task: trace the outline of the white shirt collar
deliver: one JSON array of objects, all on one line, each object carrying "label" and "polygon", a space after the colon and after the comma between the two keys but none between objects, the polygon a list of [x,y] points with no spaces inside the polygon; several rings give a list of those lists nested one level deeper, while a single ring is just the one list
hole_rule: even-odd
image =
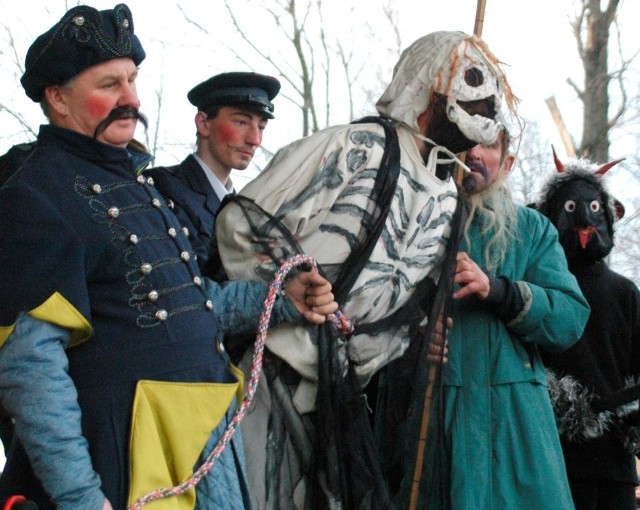
[{"label": "white shirt collar", "polygon": [[221,202],[225,196],[233,192],[233,184],[230,178],[228,180],[226,185],[222,183],[218,177],[215,174],[201,158],[195,153],[193,153],[193,156],[200,165],[211,186]]}]

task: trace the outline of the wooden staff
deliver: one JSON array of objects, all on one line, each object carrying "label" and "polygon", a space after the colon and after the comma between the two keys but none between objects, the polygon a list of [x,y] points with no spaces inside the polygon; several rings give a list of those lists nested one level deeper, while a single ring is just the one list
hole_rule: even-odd
[{"label": "wooden staff", "polygon": [[[424,461],[424,457],[428,436],[428,426],[430,419],[434,388],[439,375],[440,364],[436,363],[432,363],[429,367],[426,387],[419,432],[416,458],[416,462],[414,468],[409,506],[409,510],[416,510],[418,506],[420,482],[422,475]],[[486,0],[477,0],[477,6],[473,34],[481,38],[483,28]],[[464,172],[461,168],[457,168],[454,177],[459,187],[462,183],[462,179]],[[446,332],[446,316],[441,316],[441,319]]]},{"label": "wooden staff", "polygon": [[[409,506],[409,510],[416,510],[418,506],[420,487],[423,469],[425,451],[428,437],[428,433],[434,389],[439,377],[441,362],[432,362],[428,367],[427,382],[421,416],[416,457],[413,474]],[[450,239],[451,250],[457,253],[458,249],[459,229],[454,227],[454,223],[462,227],[464,221],[462,211],[462,206],[459,202],[452,220],[452,227]],[[439,314],[435,320],[442,322],[442,330],[446,340],[448,305],[449,297],[444,297],[444,303],[438,304]],[[452,289],[456,262],[453,260],[452,275],[442,273],[440,279],[441,285],[445,285],[450,293]],[[454,172],[454,178],[459,189],[461,188],[464,171],[461,167],[457,167]],[[434,325],[428,328],[432,334],[437,334],[437,329]],[[430,342],[432,337],[428,337],[423,341]],[[445,268],[451,264],[445,260]]]},{"label": "wooden staff", "polygon": [[475,21],[473,34],[481,38],[483,28],[485,8],[486,4],[486,0],[477,0],[477,5]]},{"label": "wooden staff", "polygon": [[418,441],[416,459],[412,483],[411,495],[409,505],[409,510],[416,510],[418,505],[420,482],[422,475],[424,460],[424,456],[428,435],[428,427],[430,419],[431,407],[433,399],[433,393],[439,372],[439,366],[437,362],[432,362],[429,367],[427,385],[425,392]]}]

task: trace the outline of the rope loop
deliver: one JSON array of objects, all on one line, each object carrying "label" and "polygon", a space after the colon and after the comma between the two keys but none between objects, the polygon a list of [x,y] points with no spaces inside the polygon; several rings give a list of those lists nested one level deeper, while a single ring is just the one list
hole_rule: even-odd
[{"label": "rope loop", "polygon": [[[157,489],[137,499],[128,510],[139,510],[146,504],[159,499],[182,494],[196,486],[211,469],[226,447],[231,440],[252,402],[255,395],[262,370],[263,355],[267,337],[268,327],[275,302],[278,295],[283,293],[283,288],[286,277],[294,268],[305,265],[317,268],[315,260],[310,255],[298,254],[286,260],[276,272],[269,286],[258,325],[249,380],[243,400],[216,446],[210,453],[202,464],[191,477],[174,487]],[[326,319],[345,334],[351,333],[354,328],[342,311],[327,315]]]}]

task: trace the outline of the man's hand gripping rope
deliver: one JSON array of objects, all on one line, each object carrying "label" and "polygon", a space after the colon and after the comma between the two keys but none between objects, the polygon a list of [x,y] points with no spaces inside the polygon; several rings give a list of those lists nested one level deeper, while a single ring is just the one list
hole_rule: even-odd
[{"label": "man's hand gripping rope", "polygon": [[[283,263],[275,274],[267,293],[259,321],[252,362],[250,376],[243,400],[216,446],[208,456],[204,463],[196,470],[192,477],[173,487],[158,489],[138,498],[128,510],[138,510],[148,503],[163,498],[184,493],[191,488],[195,487],[212,468],[214,464],[229,443],[252,402],[256,392],[260,375],[262,370],[263,355],[266,341],[269,322],[277,296],[283,293],[282,289],[287,275],[292,269],[306,264],[311,266],[315,270],[317,266],[315,260],[311,256],[301,254],[288,259]],[[353,332],[353,326],[340,309],[335,312],[327,314],[325,318],[346,334]],[[303,312],[304,316],[310,321],[310,316]],[[322,321],[314,320],[313,322],[319,323]]]}]

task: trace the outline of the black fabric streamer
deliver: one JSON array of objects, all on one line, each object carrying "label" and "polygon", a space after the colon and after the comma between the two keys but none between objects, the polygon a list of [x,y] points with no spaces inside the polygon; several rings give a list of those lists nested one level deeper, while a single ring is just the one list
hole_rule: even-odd
[{"label": "black fabric streamer", "polygon": [[[344,340],[337,337],[337,329],[325,326],[318,338],[319,360],[319,372],[317,401],[319,452],[320,470],[324,473],[328,500],[326,508],[335,508],[361,510],[383,510],[391,507],[388,493],[380,467],[363,391],[356,379],[353,366],[344,356],[344,349],[340,350],[340,343]],[[396,131],[390,121],[376,117],[366,117],[357,123],[379,122],[385,130],[385,151],[370,198],[371,203],[377,204],[372,220],[362,231],[357,249],[352,250],[334,283],[333,291],[338,303],[343,303],[370,255],[383,229],[396,188],[400,169],[400,154]]]},{"label": "black fabric streamer", "polygon": [[[409,502],[413,476],[418,458],[420,425],[431,363],[427,359],[429,340],[440,317],[447,317],[451,301],[457,254],[468,212],[466,202],[459,197],[451,223],[451,230],[440,278],[437,285],[431,280],[423,280],[415,297],[419,297],[429,319],[426,327],[412,328],[409,348],[401,358],[387,365],[380,375],[376,423],[375,428],[381,463],[386,468],[384,474],[394,503],[399,508],[406,508]],[[443,436],[441,416],[434,416],[430,420],[438,420],[437,437],[432,437],[428,440],[440,443]],[[441,494],[442,508],[446,507],[443,487],[432,487],[427,490],[437,490]],[[446,485],[446,473],[441,473],[435,477],[442,485]],[[438,445],[441,455],[446,455],[445,445]],[[440,385],[439,368],[436,375],[436,384]],[[434,465],[428,469],[440,470],[440,465]]]},{"label": "black fabric streamer", "polygon": [[[389,496],[379,463],[365,397],[345,353],[344,344],[348,339],[330,323],[317,328],[317,340],[319,355],[318,389],[313,430],[308,433],[314,441],[314,465],[309,467],[313,493],[311,507],[321,509],[366,510],[384,510],[390,507]],[[383,228],[390,209],[400,171],[400,153],[396,130],[391,121],[377,117],[369,117],[356,122],[381,124],[385,132],[385,150],[369,200],[377,206],[371,214],[371,220],[363,224],[356,248],[350,254],[333,281],[333,291],[338,303],[343,303],[374,248]],[[303,251],[286,227],[276,218],[262,209],[250,199],[239,196],[227,196],[221,208],[232,202],[238,204],[250,227],[253,245],[274,262],[274,269],[291,256]],[[214,244],[211,259],[221,266],[217,248]],[[319,266],[318,271],[326,277],[326,272]]]},{"label": "black fabric streamer", "polygon": [[[319,354],[318,390],[312,430],[308,432],[314,443],[313,464],[309,471],[312,508],[344,510],[383,510],[393,508],[387,483],[394,481],[387,461],[392,455],[379,455],[364,392],[356,378],[354,368],[346,356],[344,345],[349,340],[330,323],[317,327],[317,342]],[[387,403],[412,396],[398,408],[389,413],[397,423],[405,420],[415,398],[408,389],[414,387],[424,390],[426,386],[426,350],[431,329],[439,314],[446,310],[451,291],[460,227],[464,222],[460,203],[454,215],[449,248],[439,285],[428,278],[420,282],[410,302],[390,318],[357,328],[358,333],[371,333],[384,328],[389,322],[409,324],[416,333],[420,318],[429,315],[429,329],[409,348],[413,354],[411,368],[406,371],[411,379]],[[369,258],[384,227],[396,189],[400,168],[400,151],[396,131],[391,121],[378,117],[366,117],[356,123],[381,123],[385,132],[385,152],[369,200],[376,205],[360,234],[357,244],[332,280],[337,303],[343,304],[358,276]],[[303,251],[283,224],[248,198],[240,196],[228,196],[222,204],[233,203],[239,205],[250,227],[253,246],[274,262],[274,270],[286,259]],[[401,435],[400,428],[396,427],[385,433]],[[326,276],[326,271],[319,266],[318,271]],[[218,260],[214,252],[210,259]],[[384,441],[383,446],[394,442]]]},{"label": "black fabric streamer", "polygon": [[378,208],[371,214],[372,218],[369,224],[363,222],[357,249],[352,250],[344,263],[334,284],[333,291],[337,302],[343,303],[369,258],[375,246],[385,224],[396,188],[400,170],[400,152],[397,133],[391,121],[380,117],[366,117],[352,123],[380,123],[385,130],[385,150],[381,162],[380,167],[376,173],[376,180],[370,196],[370,203],[376,204]]},{"label": "black fabric streamer", "polygon": [[[420,404],[424,401],[426,389],[429,383],[428,379],[429,363],[427,358],[429,341],[433,334],[435,326],[440,318],[446,321],[449,316],[449,309],[451,302],[459,246],[467,216],[467,203],[459,196],[454,215],[451,224],[451,231],[441,275],[425,333],[421,340],[421,346],[417,364],[414,374],[414,381],[412,401],[409,409],[408,422],[412,424],[411,430],[413,434],[409,436],[411,452],[417,451],[421,447],[418,440],[421,420],[425,419],[421,412],[422,408]],[[432,491],[438,490],[441,503],[440,508],[447,509],[449,505],[445,487],[448,483],[448,473],[443,473],[440,465],[430,466],[439,472],[440,487],[426,488]],[[438,420],[437,437],[431,439],[437,443],[436,449],[443,455],[447,454],[446,445],[443,444],[444,432],[444,420],[440,414],[434,418],[428,418]],[[442,399],[443,394],[439,368],[438,366],[436,381],[440,389],[439,394]],[[410,471],[405,476],[412,476],[415,468],[415,462],[421,457],[417,454]],[[444,409],[443,402],[440,400],[439,408],[442,413]]]}]

